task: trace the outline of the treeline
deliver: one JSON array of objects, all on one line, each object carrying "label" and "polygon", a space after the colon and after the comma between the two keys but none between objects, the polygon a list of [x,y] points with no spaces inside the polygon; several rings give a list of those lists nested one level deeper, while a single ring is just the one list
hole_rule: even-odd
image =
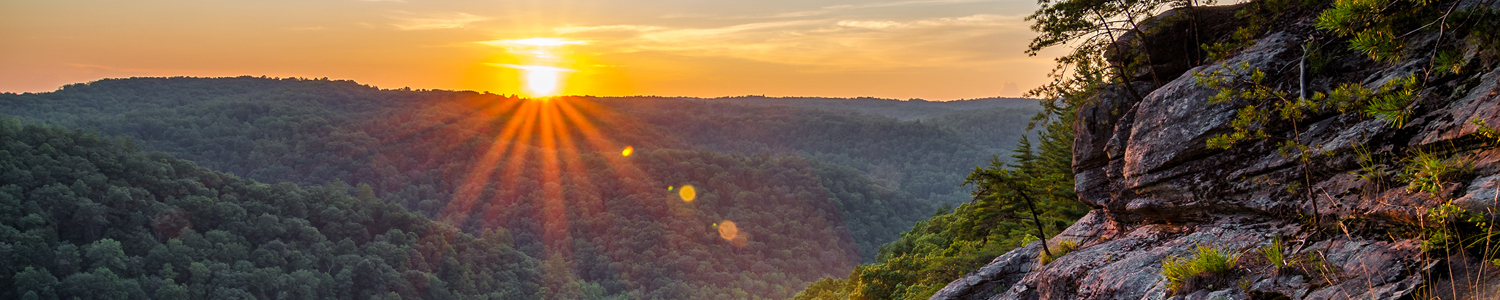
[{"label": "treeline", "polygon": [[[333,179],[371,185],[382,198],[400,192],[402,202],[431,203],[406,207],[428,212],[452,197],[451,191],[473,157],[497,138],[508,117],[505,113],[480,112],[510,105],[521,99],[467,92],[428,92],[382,91],[346,81],[268,79],[246,77],[213,79],[175,78],[145,78],[101,81],[71,86],[50,94],[0,95],[0,107],[5,113],[39,121],[78,128],[94,128],[109,134],[125,134],[143,140],[144,147],[192,160],[212,169],[269,182],[320,183]],[[879,116],[705,103],[668,98],[567,98],[613,143],[644,148],[699,149],[753,155],[764,152],[807,157],[856,169],[886,189],[894,189],[928,203],[962,203],[972,189],[958,187],[969,168],[986,164],[995,149],[989,145],[1011,145],[1026,121],[1014,110],[994,110],[973,113],[952,122],[899,121]],[[880,244],[894,239],[900,229],[881,232],[875,240],[862,240],[860,244]],[[907,221],[927,215],[926,209],[905,212]],[[983,130],[985,120],[1009,125]],[[953,130],[997,137],[981,139]],[[873,260],[873,245],[861,253]],[[576,141],[584,139],[577,131],[570,131]],[[882,226],[849,226],[875,229]]]},{"label": "treeline", "polygon": [[[53,93],[0,95],[0,112],[26,119],[77,128],[95,128],[110,134],[126,134],[143,141],[144,147],[200,163],[206,167],[264,181],[315,184],[337,178],[350,183],[370,183],[382,195],[389,190],[384,182],[434,182],[432,178],[405,180],[414,170],[375,169],[380,153],[412,143],[436,142],[416,133],[459,130],[451,121],[475,117],[451,110],[487,108],[483,103],[512,101],[516,98],[467,92],[378,90],[349,81],[241,78],[152,78],[110,79],[68,86]],[[868,100],[888,111],[911,105],[934,111],[920,120],[903,121],[879,115],[849,113],[848,109],[824,111],[779,106],[757,106],[655,97],[571,98],[575,102],[591,102],[592,112],[614,117],[593,116],[612,141],[641,147],[699,149],[746,154],[765,152],[809,157],[859,170],[885,184],[933,204],[964,202],[971,189],[958,187],[969,168],[985,165],[990,156],[1007,154],[1038,107],[1008,103],[1021,100],[974,100],[969,103],[936,103]],[[975,109],[936,109],[953,105]]]},{"label": "treeline", "polygon": [[[929,101],[921,99],[898,100],[867,97],[845,98],[799,97],[770,97],[750,95],[750,96],[725,97],[706,99],[688,98],[698,101],[748,106],[776,106],[833,112],[855,112],[865,114],[886,116],[905,121],[925,119],[938,115],[956,112],[976,110],[1007,109],[1028,110],[1034,112],[1040,108],[1034,99],[1016,98],[996,98],[966,99],[950,101]],[[1005,126],[1010,124],[1004,120],[996,120],[998,125]]]}]

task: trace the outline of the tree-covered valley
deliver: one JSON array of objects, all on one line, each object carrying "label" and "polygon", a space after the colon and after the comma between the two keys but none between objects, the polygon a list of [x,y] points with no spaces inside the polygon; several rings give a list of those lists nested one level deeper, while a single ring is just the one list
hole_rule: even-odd
[{"label": "tree-covered valley", "polygon": [[[800,106],[758,98],[574,97],[531,99],[471,92],[384,90],[345,81],[239,77],[112,79],[68,86],[52,93],[0,94],[4,148],[0,150],[1,250],[0,296],[31,299],[377,299],[787,299],[820,278],[846,276],[860,264],[930,246],[934,239],[902,234],[920,221],[958,205],[961,212],[985,185],[976,166],[999,173],[1038,109],[1032,99],[984,99],[948,103],[870,99],[820,99]],[[1001,231],[1015,244],[1023,230],[1010,227],[965,235],[970,240]],[[1062,138],[1052,137],[1039,154],[1050,155],[1067,149],[1045,150]],[[1037,165],[1029,154],[1014,157],[1018,165]],[[1060,217],[1048,230],[1066,226],[1074,217]]]}]

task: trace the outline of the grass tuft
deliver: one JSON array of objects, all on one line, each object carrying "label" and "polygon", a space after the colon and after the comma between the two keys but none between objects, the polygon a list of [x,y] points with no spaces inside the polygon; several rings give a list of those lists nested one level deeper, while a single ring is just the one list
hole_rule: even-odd
[{"label": "grass tuft", "polygon": [[1271,244],[1262,247],[1258,249],[1258,252],[1278,270],[1280,270],[1287,267],[1290,263],[1287,259],[1283,242],[1279,236],[1273,239]]},{"label": "grass tuft", "polygon": [[1076,240],[1070,239],[1064,239],[1053,245],[1052,250],[1052,255],[1050,255],[1046,252],[1039,253],[1039,261],[1044,265],[1049,263],[1064,255],[1065,255],[1079,248],[1079,244]]},{"label": "grass tuft", "polygon": [[1239,255],[1226,250],[1202,245],[1198,245],[1193,259],[1189,259],[1178,257],[1168,257],[1163,262],[1163,275],[1169,280],[1168,287],[1174,294],[1182,294],[1200,287],[1210,287],[1235,267]]}]

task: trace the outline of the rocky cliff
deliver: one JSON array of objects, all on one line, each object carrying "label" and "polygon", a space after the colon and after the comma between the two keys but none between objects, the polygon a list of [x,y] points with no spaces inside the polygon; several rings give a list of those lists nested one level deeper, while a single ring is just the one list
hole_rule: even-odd
[{"label": "rocky cliff", "polygon": [[[1431,73],[1435,48],[1455,33],[1422,29],[1405,38],[1404,53],[1415,53],[1397,62],[1376,62],[1348,49],[1347,44],[1315,28],[1319,8],[1295,8],[1275,17],[1251,46],[1219,61],[1195,63],[1196,67],[1161,79],[1159,85],[1141,76],[1135,85],[1140,100],[1133,100],[1119,88],[1102,92],[1078,111],[1073,163],[1078,196],[1096,209],[1051,241],[1075,240],[1081,247],[1046,264],[1039,263],[1040,241],[999,256],[990,265],[950,284],[931,299],[1495,299],[1500,296],[1500,278],[1493,263],[1477,258],[1472,250],[1436,250],[1422,245],[1437,231],[1428,210],[1449,202],[1482,217],[1494,218],[1500,182],[1500,151],[1473,120],[1489,120],[1490,129],[1500,124],[1500,68],[1482,59],[1485,49],[1459,47],[1469,69],[1455,74]],[[1309,90],[1328,91],[1345,82],[1373,89],[1415,73],[1423,79],[1403,125],[1360,113],[1326,111],[1289,122],[1271,121],[1263,128],[1269,138],[1241,142],[1226,150],[1207,147],[1209,138],[1232,131],[1238,109],[1257,104],[1241,100],[1212,103],[1208,99],[1220,91],[1201,85],[1198,74],[1221,73],[1243,77],[1256,68],[1267,73],[1267,85],[1296,94],[1309,40],[1333,50],[1324,70],[1308,77]],[[1174,291],[1163,273],[1163,261],[1194,256],[1200,245],[1239,254],[1235,268],[1224,274],[1203,274]],[[1418,156],[1434,157],[1463,170],[1444,174],[1435,193],[1410,190],[1408,173]],[[1433,3],[1448,11],[1500,9],[1500,1],[1466,1]],[[1256,250],[1282,239],[1290,266],[1276,267]],[[1285,151],[1285,140],[1307,145],[1306,151]],[[1157,62],[1183,58],[1162,56]]]}]

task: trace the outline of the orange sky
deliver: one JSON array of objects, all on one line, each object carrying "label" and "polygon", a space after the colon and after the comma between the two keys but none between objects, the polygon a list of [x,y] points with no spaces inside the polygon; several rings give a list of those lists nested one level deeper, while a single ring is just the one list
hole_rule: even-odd
[{"label": "orange sky", "polygon": [[[1051,56],[1027,57],[1022,52],[1033,34],[1022,19],[1036,8],[1033,0],[768,0],[746,1],[653,0],[534,1],[308,0],[61,0],[39,1],[0,0],[0,91],[25,92],[51,91],[62,85],[114,77],[149,76],[261,76],[348,79],[385,88],[475,90],[506,94],[533,94],[524,78],[561,78],[555,93],[578,95],[654,95],[711,97],[740,95],[917,98],[933,100],[1009,96],[1045,83]],[[1011,82],[1020,89],[1004,89]]]}]

